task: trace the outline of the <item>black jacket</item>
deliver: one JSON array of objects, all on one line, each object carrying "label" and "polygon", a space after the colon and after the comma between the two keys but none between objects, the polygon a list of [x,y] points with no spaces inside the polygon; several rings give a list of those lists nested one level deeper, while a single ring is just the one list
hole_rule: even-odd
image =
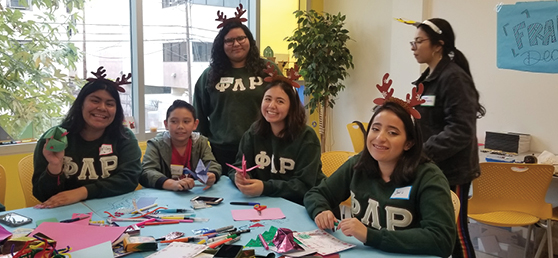
[{"label": "black jacket", "polygon": [[416,107],[422,117],[418,122],[421,126],[424,143],[424,149],[426,153],[441,169],[448,179],[450,185],[458,185],[470,182],[480,175],[477,138],[476,139],[477,101],[474,84],[471,77],[461,68],[447,57],[444,57],[438,64],[430,77],[428,68],[414,84],[422,83],[425,87],[422,96],[435,96],[434,105],[430,106],[421,105]]}]

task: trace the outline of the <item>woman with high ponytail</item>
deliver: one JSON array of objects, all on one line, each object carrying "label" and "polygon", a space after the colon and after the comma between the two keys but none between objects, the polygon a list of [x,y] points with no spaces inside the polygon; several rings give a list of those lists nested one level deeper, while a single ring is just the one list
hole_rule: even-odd
[{"label": "woman with high ponytail", "polygon": [[417,62],[429,66],[413,84],[423,83],[424,87],[422,98],[427,101],[416,109],[421,113],[422,119],[416,121],[421,124],[424,143],[424,151],[441,169],[446,176],[453,191],[459,196],[461,208],[458,220],[456,241],[452,257],[475,257],[474,250],[469,236],[467,220],[467,207],[468,193],[472,180],[480,176],[480,172],[476,131],[476,120],[485,115],[486,111],[479,101],[479,95],[472,78],[468,61],[462,52],[455,47],[455,35],[451,26],[445,19],[433,18],[418,24],[414,40],[410,45]]}]

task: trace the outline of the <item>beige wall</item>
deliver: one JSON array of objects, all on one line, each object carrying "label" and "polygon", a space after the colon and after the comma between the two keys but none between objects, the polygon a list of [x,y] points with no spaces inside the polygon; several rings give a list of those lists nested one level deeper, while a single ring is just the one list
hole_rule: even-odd
[{"label": "beige wall", "polygon": [[479,142],[484,142],[485,131],[512,131],[532,134],[531,150],[536,151],[548,150],[558,154],[558,138],[555,132],[558,127],[558,115],[554,114],[558,109],[558,75],[554,74],[531,73],[497,69],[496,64],[496,25],[497,13],[493,10],[497,3],[512,4],[517,1],[495,1],[479,0],[459,1],[437,0],[356,0],[348,1],[324,0],[324,11],[332,13],[340,12],[347,15],[347,26],[354,41],[349,43],[349,47],[354,57],[355,69],[349,71],[351,76],[346,80],[347,89],[340,94],[332,116],[334,120],[332,150],[351,150],[352,146],[345,125],[354,120],[366,121],[371,117],[372,100],[379,95],[375,87],[385,72],[390,72],[394,81],[395,95],[402,97],[410,88],[410,82],[417,79],[422,69],[412,56],[408,42],[413,39],[415,31],[413,27],[396,22],[393,18],[400,17],[419,21],[427,18],[438,17],[446,19],[452,24],[456,35],[456,47],[462,51],[469,60],[474,80],[481,95],[481,101],[487,109],[487,115],[478,121],[477,132]]}]

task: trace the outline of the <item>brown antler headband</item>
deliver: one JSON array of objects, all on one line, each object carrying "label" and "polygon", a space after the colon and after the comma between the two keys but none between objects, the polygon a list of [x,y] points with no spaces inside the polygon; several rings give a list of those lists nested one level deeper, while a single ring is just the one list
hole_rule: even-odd
[{"label": "brown antler headband", "polygon": [[390,88],[392,83],[391,79],[388,80],[389,74],[390,73],[386,73],[383,77],[382,83],[381,87],[378,83],[376,86],[382,94],[383,98],[376,98],[373,102],[378,105],[383,105],[384,103],[391,102],[395,103],[401,106],[412,116],[416,119],[420,119],[421,115],[414,107],[421,104],[426,101],[420,97],[423,92],[423,87],[422,83],[417,86],[413,87],[411,91],[412,97],[408,94],[406,96],[406,102],[398,98],[392,97],[394,90]]},{"label": "brown antler headband", "polygon": [[117,90],[118,91],[124,93],[125,89],[120,86],[126,84],[130,84],[132,83],[128,80],[131,78],[131,73],[126,74],[128,75],[123,75],[119,78],[116,79],[116,81],[113,81],[105,78],[106,76],[105,71],[106,73],[106,71],[103,66],[102,66],[97,69],[97,72],[90,72],[97,78],[87,78],[87,81],[92,82],[94,82],[98,80],[101,80],[110,84],[114,86]]},{"label": "brown antler headband", "polygon": [[221,28],[228,23],[232,22],[236,22],[240,23],[245,22],[248,20],[245,18],[241,18],[241,17],[246,11],[241,3],[239,3],[239,7],[236,8],[237,12],[235,12],[235,17],[227,19],[227,16],[222,12],[218,10],[217,13],[217,17],[216,21],[221,21],[221,22],[217,27],[218,29]]},{"label": "brown antler headband", "polygon": [[271,76],[264,78],[264,81],[269,82],[271,82],[277,80],[283,81],[289,84],[294,87],[299,88],[301,88],[299,84],[294,81],[302,76],[298,73],[299,69],[299,68],[297,64],[295,64],[294,68],[290,68],[287,72],[287,77],[278,74],[278,72],[276,68],[268,63],[267,65],[267,69],[263,69],[265,70],[263,71]]}]

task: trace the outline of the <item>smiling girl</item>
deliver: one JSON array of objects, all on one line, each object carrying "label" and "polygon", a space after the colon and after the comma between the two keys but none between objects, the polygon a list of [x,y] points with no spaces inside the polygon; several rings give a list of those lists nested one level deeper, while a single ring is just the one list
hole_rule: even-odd
[{"label": "smiling girl", "polygon": [[319,183],[326,176],[321,172],[320,151],[320,143],[313,129],[305,124],[306,118],[305,112],[296,92],[289,80],[281,76],[275,76],[284,78],[274,80],[266,87],[260,109],[261,115],[258,119],[242,137],[236,160],[235,166],[240,168],[243,154],[246,158],[247,167],[259,166],[260,167],[248,172],[246,178],[234,170],[229,170],[229,176],[241,192],[249,196],[258,196],[262,195],[276,197],[281,197],[297,203],[302,204],[304,194],[312,187]]},{"label": "smiling girl", "polygon": [[48,151],[45,147],[48,140],[42,139],[38,141],[34,154],[33,194],[41,203],[35,207],[39,208],[52,208],[75,203],[87,199],[109,197],[133,191],[137,187],[139,175],[141,168],[140,164],[141,152],[134,134],[123,126],[124,115],[118,91],[123,92],[122,84],[128,84],[129,77],[122,76],[122,80],[112,81],[105,78],[104,70],[100,67],[96,73],[92,73],[98,78],[89,78],[87,83],[81,90],[65,118],[60,126],[68,131],[67,140],[68,145],[65,150],[58,152]]},{"label": "smiling girl", "polygon": [[[405,101],[389,96],[384,99],[377,99],[373,102],[382,105],[376,108],[367,128],[364,150],[351,158],[329,177],[313,188],[305,196],[304,203],[309,214],[320,229],[334,229],[338,222],[331,210],[347,198],[351,198],[351,217],[340,221],[337,228],[346,235],[354,237],[366,245],[389,252],[431,255],[448,257],[452,251],[456,232],[454,214],[448,182],[441,170],[423,154],[420,128],[414,121],[421,117],[412,107],[415,103],[409,98]],[[412,99],[421,99],[414,95]]]}]

